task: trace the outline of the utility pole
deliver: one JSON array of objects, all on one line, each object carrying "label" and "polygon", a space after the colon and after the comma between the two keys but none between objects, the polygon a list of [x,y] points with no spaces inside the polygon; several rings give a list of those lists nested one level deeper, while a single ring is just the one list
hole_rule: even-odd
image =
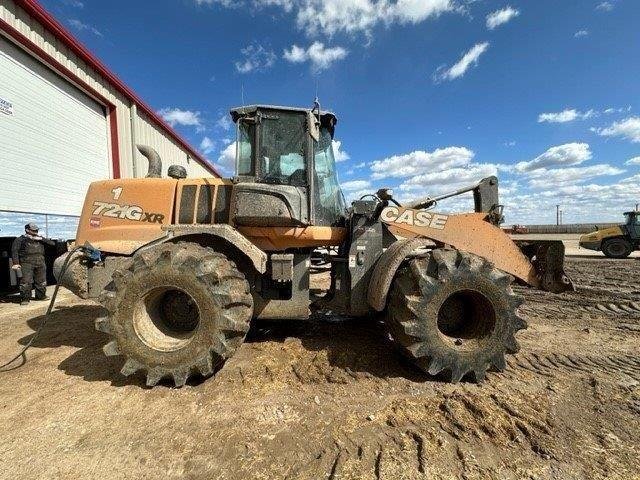
[{"label": "utility pole", "polygon": [[564,211],[560,210],[559,215],[560,215],[559,218],[559,225],[563,225],[563,212]]},{"label": "utility pole", "polygon": [[560,206],[558,203],[556,206],[556,225],[559,226],[560,224]]}]

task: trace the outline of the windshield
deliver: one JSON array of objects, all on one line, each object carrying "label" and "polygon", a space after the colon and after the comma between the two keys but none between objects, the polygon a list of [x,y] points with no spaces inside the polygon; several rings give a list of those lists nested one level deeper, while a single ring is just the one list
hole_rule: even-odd
[{"label": "windshield", "polygon": [[320,141],[314,144],[315,150],[315,206],[316,222],[323,224],[333,224],[341,217],[345,215],[346,207],[344,197],[340,188],[336,171],[334,154],[332,146],[332,138],[329,132],[326,128],[322,128],[320,134]]},{"label": "windshield", "polygon": [[640,217],[638,216],[634,213],[628,213],[626,214],[625,215],[625,224],[630,225],[636,225],[640,224]]},{"label": "windshield", "polygon": [[306,122],[305,115],[295,112],[278,112],[277,114],[263,115],[261,123],[260,156],[259,156],[261,180],[268,183],[284,184],[302,186],[306,185],[305,143],[307,138],[306,133]]}]

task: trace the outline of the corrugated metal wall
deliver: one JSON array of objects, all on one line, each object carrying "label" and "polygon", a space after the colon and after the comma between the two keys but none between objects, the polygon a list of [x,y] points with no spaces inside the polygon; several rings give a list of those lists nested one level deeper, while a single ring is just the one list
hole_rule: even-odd
[{"label": "corrugated metal wall", "polygon": [[[212,173],[208,171],[192,158],[179,146],[172,141],[165,132],[156,128],[143,112],[138,110],[136,124],[136,143],[153,146],[159,153],[163,161],[163,174],[165,173],[169,165],[177,164],[186,167],[189,177],[212,177]],[[137,176],[145,176],[147,169],[147,164],[145,158],[138,155],[137,166]]]},{"label": "corrugated metal wall", "polygon": [[[79,58],[39,23],[32,18],[12,0],[0,0],[0,18],[27,37],[50,56],[63,65],[116,106],[118,129],[118,137],[121,177],[134,177],[134,167],[131,129],[132,122],[136,129],[135,136],[136,142],[149,145],[156,149],[162,157],[165,171],[170,164],[179,164],[185,166],[190,177],[210,177],[215,175],[195,160],[190,158],[189,154],[161,128],[155,124],[139,110],[132,121],[132,103],[109,84],[89,66]],[[146,172],[146,160],[138,154],[135,176],[143,176]]]}]

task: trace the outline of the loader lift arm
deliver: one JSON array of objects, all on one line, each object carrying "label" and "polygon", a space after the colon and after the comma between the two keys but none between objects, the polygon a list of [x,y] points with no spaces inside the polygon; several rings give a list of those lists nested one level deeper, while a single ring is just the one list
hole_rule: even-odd
[{"label": "loader lift arm", "polygon": [[[389,200],[382,200],[380,219],[394,235],[407,239],[420,238],[430,240],[441,246],[447,246],[474,254],[485,258],[499,269],[512,275],[521,282],[531,286],[556,293],[574,289],[572,282],[564,272],[564,244],[560,241],[531,241],[524,243],[514,241],[498,226],[503,222],[502,207],[498,202],[498,178],[488,177],[474,185],[432,198],[428,197],[409,203],[405,206],[389,205]],[[435,206],[439,200],[461,195],[468,192],[473,192],[475,208],[475,213],[445,215],[426,209]]]}]

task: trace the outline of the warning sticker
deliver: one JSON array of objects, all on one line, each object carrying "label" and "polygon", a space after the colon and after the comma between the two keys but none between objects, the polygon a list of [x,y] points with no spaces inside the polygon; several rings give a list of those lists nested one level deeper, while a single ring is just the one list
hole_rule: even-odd
[{"label": "warning sticker", "polygon": [[0,98],[0,113],[3,114],[12,116],[14,113],[13,104],[7,100]]}]

